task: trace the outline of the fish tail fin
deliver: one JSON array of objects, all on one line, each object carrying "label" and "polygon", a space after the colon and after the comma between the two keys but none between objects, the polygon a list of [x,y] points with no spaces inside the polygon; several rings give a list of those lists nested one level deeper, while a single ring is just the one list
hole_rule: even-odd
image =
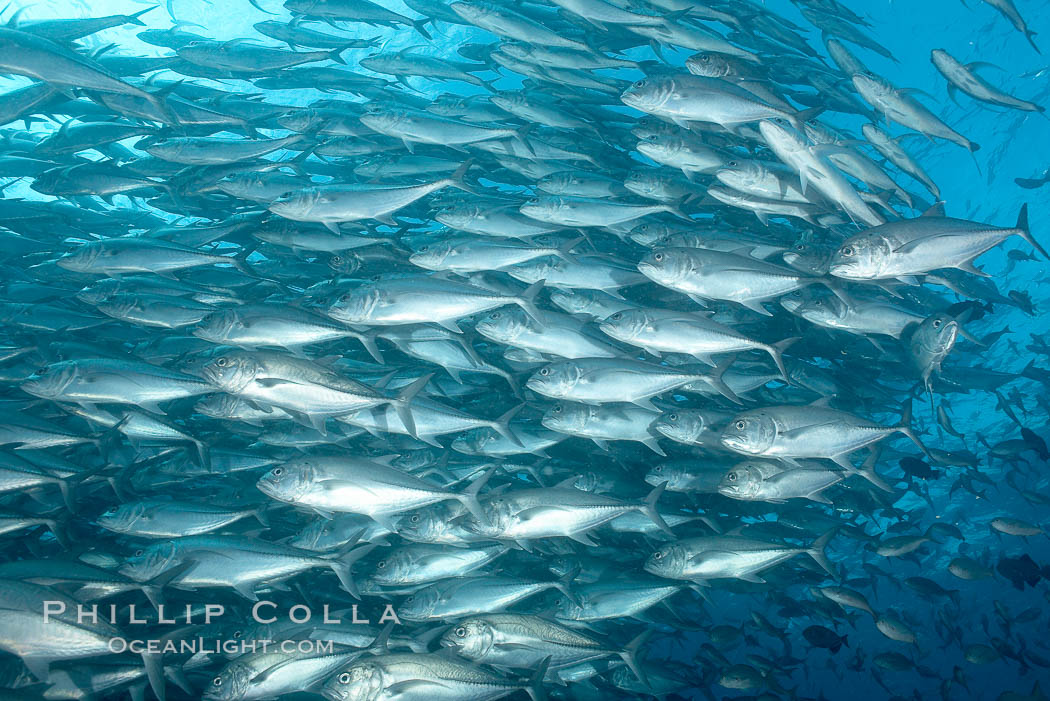
[{"label": "fish tail fin", "polygon": [[136,12],[128,16],[129,23],[141,26],[147,26],[147,24],[139,19],[144,14],[153,10],[157,9],[160,5],[155,5]]},{"label": "fish tail fin", "polygon": [[270,528],[271,525],[268,513],[270,506],[269,504],[264,504],[253,510],[251,514],[260,524],[266,528]]},{"label": "fish tail fin", "polygon": [[249,0],[250,4],[257,9],[262,12],[266,14],[273,15],[277,15],[280,13],[270,11],[265,9],[259,4],[258,0]]},{"label": "fish tail fin", "polygon": [[329,60],[339,64],[346,65],[346,60],[341,56],[342,52],[346,50],[352,46],[344,46],[339,48],[334,49],[328,52],[328,56]]},{"label": "fish tail fin", "polygon": [[456,495],[455,498],[480,522],[484,524],[488,524],[488,518],[478,498],[478,495],[493,473],[497,466],[493,465],[484,474],[472,482],[465,491]]},{"label": "fish tail fin", "polygon": [[735,360],[735,356],[730,356],[718,363],[711,374],[702,376],[703,380],[709,383],[712,388],[734,403],[743,405],[743,403],[733,390],[724,382],[723,377],[724,374]]},{"label": "fish tail fin", "polygon": [[838,579],[838,575],[835,571],[826,553],[826,547],[837,532],[837,528],[833,528],[816,539],[806,551],[809,556],[819,565],[834,579]]},{"label": "fish tail fin", "polygon": [[908,437],[923,453],[928,459],[934,460],[928,449],[922,442],[914,431],[911,425],[912,421],[912,410],[911,401],[909,400],[902,409],[901,414],[901,420],[894,428]]},{"label": "fish tail fin", "polygon": [[253,270],[247,260],[250,255],[254,252],[256,247],[253,245],[248,245],[235,255],[227,258],[227,262],[235,269],[241,273],[256,280],[261,279],[258,273]]},{"label": "fish tail fin", "polygon": [[169,84],[152,93],[146,92],[146,98],[158,111],[160,115],[170,120],[170,126],[179,126],[181,123],[168,102],[168,97],[181,86],[185,79],[180,79]]},{"label": "fish tail fin", "polygon": [[418,438],[414,418],[411,412],[411,403],[414,399],[432,378],[435,373],[429,373],[420,377],[404,388],[390,401],[409,434]]},{"label": "fish tail fin", "polygon": [[421,20],[416,20],[412,22],[413,28],[425,38],[429,40],[434,39],[426,28],[426,24],[431,21],[429,17]]},{"label": "fish tail fin", "polygon": [[520,387],[511,373],[501,369],[497,368],[499,376],[503,378],[508,384],[515,397],[520,400],[524,400],[524,397]]},{"label": "fish tail fin", "polygon": [[804,131],[805,123],[823,113],[827,109],[824,105],[819,105],[808,109],[800,111],[790,117],[789,120],[794,127],[800,131]]},{"label": "fish tail fin", "polygon": [[474,159],[469,159],[462,163],[447,180],[447,185],[475,195],[481,194],[477,190],[465,181],[465,177],[470,168],[474,165]]},{"label": "fish tail fin", "polygon": [[552,587],[558,591],[575,605],[580,606],[581,602],[575,593],[571,591],[570,584],[578,572],[570,571],[557,581],[552,583]]},{"label": "fish tail fin", "polygon": [[389,642],[394,625],[394,621],[388,621],[377,635],[374,641],[368,646],[368,650],[372,651],[376,654],[389,654]]},{"label": "fish tail fin", "polygon": [[381,364],[385,364],[384,358],[376,343],[376,333],[373,329],[359,334],[355,336],[361,343],[372,358]]},{"label": "fish tail fin", "polygon": [[[77,500],[76,487],[89,478],[104,473],[106,466],[81,471],[75,474],[64,477],[58,479],[58,485],[64,503],[71,514],[75,514],[77,510],[76,502]],[[118,436],[110,434],[111,428],[104,436],[99,439],[100,443],[104,440],[109,441],[118,441]],[[116,426],[122,426],[125,422],[123,421]]]},{"label": "fish tail fin", "polygon": [[576,257],[572,255],[572,249],[581,243],[587,240],[586,236],[582,235],[569,241],[558,247],[555,255],[571,264],[577,263]]},{"label": "fish tail fin", "polygon": [[536,306],[536,300],[545,285],[545,280],[539,280],[533,283],[514,300],[525,312],[530,317],[542,327],[544,324],[544,316],[540,309]]},{"label": "fish tail fin", "polygon": [[790,377],[783,360],[783,352],[792,345],[801,339],[801,337],[792,337],[780,341],[765,348],[774,361],[778,369],[781,373],[785,381],[791,383]]},{"label": "fish tail fin", "polygon": [[652,490],[641,505],[639,509],[663,531],[673,537],[676,537],[672,530],[660,514],[657,508],[657,502],[666,489],[666,482],[662,482]]},{"label": "fish tail fin", "polygon": [[666,204],[663,209],[664,211],[688,222],[693,222],[693,219],[679,208],[679,206],[671,204]]},{"label": "fish tail fin", "polygon": [[856,468],[851,468],[847,470],[850,474],[854,474],[864,478],[874,486],[879,489],[889,493],[893,493],[893,488],[876,472],[875,468],[881,453],[881,446],[876,446],[866,459],[862,465]]},{"label": "fish tail fin", "polygon": [[43,520],[44,523],[54,536],[57,542],[64,548],[68,550],[70,547],[70,542],[66,526],[67,526],[69,518],[67,517],[63,519],[51,519]]},{"label": "fish tail fin", "polygon": [[1029,29],[1025,29],[1025,35],[1030,44],[1033,48],[1038,54],[1042,55],[1042,53],[1038,46],[1035,43],[1034,38],[1038,33]]},{"label": "fish tail fin", "polygon": [[192,442],[196,449],[198,458],[200,462],[201,467],[211,472],[211,463],[210,450],[207,444],[200,440],[193,437]]},{"label": "fish tail fin", "polygon": [[162,572],[154,577],[146,581],[141,584],[141,589],[143,593],[155,607],[164,603],[163,589],[180,576],[197,565],[197,561],[191,559],[183,562]]},{"label": "fish tail fin", "polygon": [[646,675],[638,663],[637,654],[642,645],[644,644],[652,633],[652,629],[647,629],[630,641],[626,647],[618,654],[621,658],[641,682],[647,686],[649,685]]},{"label": "fish tail fin", "polygon": [[[356,599],[360,599],[360,593],[353,579],[351,568],[354,563],[372,551],[377,546],[372,543],[358,547],[354,547],[350,551],[340,555],[326,563],[339,580],[342,588]],[[360,533],[351,540],[352,545],[356,545],[356,540],[360,537]]]},{"label": "fish tail fin", "polygon": [[514,416],[518,414],[527,405],[523,404],[519,404],[503,414],[491,424],[491,428],[501,435],[520,447],[524,447],[520,439],[514,432],[509,425]]},{"label": "fish tail fin", "polygon": [[1026,203],[1021,207],[1015,227],[1019,230],[1021,236],[1046,259],[1050,260],[1050,255],[1033,237],[1030,230],[1028,210],[1028,204]]},{"label": "fish tail fin", "polygon": [[529,696],[532,701],[547,701],[547,697],[544,688],[544,680],[552,658],[552,656],[548,656],[542,660],[534,673],[530,676],[524,690]]},{"label": "fish tail fin", "polygon": [[535,127],[535,123],[529,122],[515,129],[515,136],[511,139],[516,139],[529,155],[536,156],[534,148],[530,143],[528,139],[530,134]]},{"label": "fish tail fin", "polygon": [[166,701],[165,677],[162,662],[162,655],[156,652],[150,652],[148,646],[145,646],[141,653],[150,686],[159,701]]}]

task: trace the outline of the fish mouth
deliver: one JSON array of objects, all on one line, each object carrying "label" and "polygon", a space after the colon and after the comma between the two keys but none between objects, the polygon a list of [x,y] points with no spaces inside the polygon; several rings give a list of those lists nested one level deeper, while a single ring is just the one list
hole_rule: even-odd
[{"label": "fish mouth", "polygon": [[638,270],[644,275],[648,277],[653,277],[658,272],[658,268],[652,263],[644,260],[637,263]]},{"label": "fish mouth", "polygon": [[322,696],[329,701],[343,701],[344,696],[341,692],[334,688],[330,687],[326,687],[321,690]]},{"label": "fish mouth", "polygon": [[852,266],[844,263],[832,263],[828,269],[828,273],[836,277],[849,279],[859,277],[854,273],[852,271]]},{"label": "fish mouth", "polygon": [[738,452],[743,452],[745,453],[750,452],[746,443],[743,439],[732,436],[723,435],[720,439],[721,444],[725,447]]},{"label": "fish mouth", "polygon": [[273,481],[266,477],[262,477],[257,483],[255,487],[265,494],[273,498],[279,498],[278,495],[277,485]]},{"label": "fish mouth", "polygon": [[58,395],[53,388],[48,388],[48,384],[38,379],[29,379],[21,384],[20,388],[25,392],[34,396],[42,398],[52,398]]}]

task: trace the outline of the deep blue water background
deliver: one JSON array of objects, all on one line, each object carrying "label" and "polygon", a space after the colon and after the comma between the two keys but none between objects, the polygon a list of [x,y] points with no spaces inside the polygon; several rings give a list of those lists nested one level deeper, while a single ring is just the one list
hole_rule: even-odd
[{"label": "deep blue water background", "polygon": [[[987,79],[1020,97],[1050,106],[1050,1],[1015,0],[1048,55],[1040,56],[997,10],[979,0],[909,0],[865,2],[846,0],[846,4],[871,20],[870,34],[894,52],[897,64],[862,48],[850,47],[869,68],[898,84],[930,93],[919,98],[963,134],[983,146],[977,154],[980,172],[965,149],[942,142],[934,144],[917,135],[905,143],[941,187],[950,215],[1012,226],[1022,202],[1030,202],[1033,235],[1050,246],[1050,187],[1033,191],[1017,188],[1013,178],[1035,176],[1050,166],[1050,121],[1041,115],[988,108],[960,95],[958,106],[948,98],[944,81],[929,60],[930,49],[944,48],[962,61],[990,61],[1004,70],[985,72]],[[998,601],[1015,613],[1034,606],[1045,610],[1036,622],[1016,625],[1015,630],[1037,654],[1050,659],[1046,582],[1020,593],[1002,579],[966,583],[948,574],[947,564],[960,548],[954,539],[932,547],[922,566],[907,560],[888,561],[863,551],[859,543],[839,537],[832,551],[855,578],[868,577],[861,564],[867,560],[892,573],[895,580],[921,574],[960,592],[963,606],[958,618],[966,644],[987,641],[981,618],[988,618],[992,635],[1000,635],[992,603]],[[1018,237],[980,259],[979,264],[995,276],[1001,290],[1016,289],[1031,293],[1039,313],[1034,318],[1004,306],[970,328],[978,336],[1009,326],[1013,333],[988,350],[953,355],[952,362],[1018,372],[1032,356],[1025,348],[1031,334],[1046,334],[1050,275],[1044,262],[1021,262],[1004,278],[1009,248],[1030,249]],[[988,521],[1003,514],[1036,523],[1050,522],[1045,509],[1028,505],[1011,487],[990,488],[985,500],[960,489],[949,499],[948,490],[959,470],[929,486],[939,520],[957,525],[966,535],[965,549],[978,558],[989,548],[995,563],[1000,555],[1028,553],[1040,564],[1050,564],[1050,544],[1045,536],[1026,540],[991,534]],[[931,619],[937,607],[883,579],[871,600],[876,610],[895,609],[917,624],[921,643],[915,659],[945,677],[958,665],[964,668],[974,698],[994,698],[1004,690],[1028,691],[1038,678],[1049,691],[1048,670],[1036,667],[1024,674],[1015,661],[1004,660],[979,668],[964,662],[959,645],[942,648]],[[797,673],[787,687],[799,686],[801,696],[822,693],[829,699],[885,699],[888,694],[866,675],[843,669],[858,646],[870,657],[883,651],[907,651],[877,632],[870,618],[862,615],[848,632],[850,648],[833,657],[825,650],[810,651],[795,623],[792,655],[807,658],[805,677]],[[964,442],[938,432],[927,406],[916,403],[917,423],[928,431],[926,441],[948,450],[966,447],[982,457],[981,469],[1000,483],[1007,466],[989,458],[974,436],[980,431],[990,442],[1019,437],[1015,425],[996,408],[992,394],[952,395],[953,425],[967,436]],[[274,18],[250,6],[246,0],[170,0],[176,18],[205,26],[190,29],[214,38],[258,37],[251,24]],[[451,56],[465,40],[492,41],[496,38],[479,31],[439,24],[429,45],[416,32],[361,26],[351,34],[384,37],[386,51],[424,44],[434,55]],[[118,0],[80,1],[25,2],[27,18],[95,16],[140,11],[144,4]],[[753,606],[771,618],[774,608],[760,598],[714,593],[720,623],[739,625],[747,621]],[[88,40],[89,45],[117,44],[121,53],[160,56],[168,51],[137,41],[134,26],[103,32]],[[938,682],[911,672],[885,673],[886,684],[909,699],[916,688],[923,698],[940,698]],[[1047,388],[1026,379],[1013,384],[1028,398],[1026,424],[1046,439],[1047,416],[1035,405],[1034,394]],[[409,82],[429,95],[447,91],[473,93],[478,90],[458,83],[433,83],[413,77]],[[1050,494],[1046,466],[1028,452],[1036,477],[1025,480],[1028,488]],[[280,91],[270,99],[284,104],[306,104],[322,95],[312,91]],[[687,663],[706,638],[699,634],[671,652]],[[810,27],[789,2],[766,3],[802,26]],[[170,18],[162,7],[142,17],[152,27],[169,27]],[[926,503],[910,494],[898,503],[899,508],[926,510]],[[6,196],[38,197],[21,184],[7,189]],[[835,114],[829,122],[857,128],[863,122]],[[508,74],[496,86],[512,90],[520,79]],[[288,17],[276,0],[259,0],[264,7]],[[411,16],[415,13],[393,0],[380,3]],[[350,65],[372,51],[362,50],[345,54]],[[689,52],[665,52],[673,63],[681,64]],[[733,661],[743,662],[743,647],[727,653]],[[250,89],[250,85],[227,80],[226,89]],[[813,46],[822,47],[818,31],[808,33]],[[952,690],[949,698],[969,698],[960,690]],[[1013,340],[1021,352],[1010,351],[1006,341]],[[648,48],[631,57],[650,58]],[[3,90],[22,82],[4,80]],[[780,644],[760,637],[775,651]],[[921,529],[932,523],[926,511]],[[920,190],[915,184],[902,180],[910,190]],[[20,4],[14,2],[4,19]],[[1036,365],[1050,365],[1044,357]]]}]

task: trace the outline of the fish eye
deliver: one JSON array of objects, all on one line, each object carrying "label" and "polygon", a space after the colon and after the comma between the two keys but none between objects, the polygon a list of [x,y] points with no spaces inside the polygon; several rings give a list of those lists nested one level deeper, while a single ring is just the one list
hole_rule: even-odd
[{"label": "fish eye", "polygon": [[429,248],[429,246],[422,246],[419,250],[420,253],[426,252]]},{"label": "fish eye", "polygon": [[221,686],[223,682],[221,677],[215,677],[212,682],[214,686],[219,687],[217,686]]},{"label": "fish eye", "polygon": [[705,62],[710,62],[711,58],[709,54],[703,54],[700,58],[701,61],[707,63]]},{"label": "fish eye", "polygon": [[677,421],[678,417],[676,413],[672,413],[668,415],[668,420],[672,421]]},{"label": "fish eye", "polygon": [[942,322],[938,319],[935,319],[932,324],[934,328],[938,328],[940,327]]},{"label": "fish eye", "polygon": [[563,409],[562,405],[561,404],[557,404],[552,408],[552,412],[555,413],[561,413]]},{"label": "fish eye", "polygon": [[331,262],[338,265],[342,262],[342,258],[339,256],[334,256],[331,258]]},{"label": "fish eye", "polygon": [[338,678],[339,683],[344,684],[348,684],[350,680],[350,673],[345,672],[340,674]]},{"label": "fish eye", "polygon": [[386,561],[385,560],[381,560],[376,564],[377,569],[385,569],[386,565]]},{"label": "fish eye", "polygon": [[549,368],[542,368],[539,372],[540,375],[545,376],[549,375],[551,373],[550,372]]},{"label": "fish eye", "polygon": [[48,372],[48,368],[46,367],[42,367],[38,369],[37,369],[35,374],[40,375],[46,374]]},{"label": "fish eye", "polygon": [[144,551],[141,549],[137,550],[136,550],[134,554],[135,557],[140,557],[142,556]]},{"label": "fish eye", "polygon": [[275,477],[279,477],[284,473],[283,468],[279,467],[273,469],[272,473]]},{"label": "fish eye", "polygon": [[501,313],[499,312],[493,312],[490,317],[494,320],[501,318]]},{"label": "fish eye", "polygon": [[738,162],[734,160],[728,162],[728,166],[731,167],[736,167],[738,164]]},{"label": "fish eye", "polygon": [[854,253],[854,249],[850,246],[844,246],[839,250],[843,256],[852,256]]},{"label": "fish eye", "polygon": [[727,475],[727,479],[730,481],[736,481],[737,477],[735,473],[732,472]]},{"label": "fish eye", "polygon": [[637,88],[641,88],[646,86],[647,85],[647,81],[643,79],[634,83],[633,87]]},{"label": "fish eye", "polygon": [[410,517],[410,522],[413,523],[418,523],[420,520],[420,516],[419,514],[415,514]]},{"label": "fish eye", "polygon": [[663,467],[661,466],[657,466],[654,468],[654,472],[658,473],[662,472]]},{"label": "fish eye", "polygon": [[663,253],[655,253],[653,257],[655,261],[660,262],[658,261],[662,261],[664,257]]},{"label": "fish eye", "polygon": [[796,244],[795,249],[799,251],[801,251],[805,250],[805,245],[800,243],[801,244]]},{"label": "fish eye", "polygon": [[465,637],[466,633],[466,628],[462,626],[456,628],[455,633],[456,637]]},{"label": "fish eye", "polygon": [[735,423],[735,427],[739,430],[743,430],[745,428],[746,424],[744,420],[739,420]]},{"label": "fish eye", "polygon": [[216,365],[220,367],[225,367],[228,363],[227,359],[223,357],[222,357],[218,359],[217,358]]},{"label": "fish eye", "polygon": [[611,316],[611,320],[616,321],[622,319],[623,316],[621,312],[617,312]]},{"label": "fish eye", "polygon": [[662,559],[663,555],[664,555],[662,551],[658,551],[654,553],[653,558],[654,560],[658,560]]}]

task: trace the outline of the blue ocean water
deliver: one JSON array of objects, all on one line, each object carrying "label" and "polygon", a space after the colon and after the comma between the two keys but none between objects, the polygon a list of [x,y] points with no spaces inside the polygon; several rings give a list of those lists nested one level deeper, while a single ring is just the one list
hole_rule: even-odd
[{"label": "blue ocean water", "polygon": [[[864,592],[877,612],[896,611],[919,635],[915,646],[888,641],[865,613],[831,626],[848,638],[848,646],[835,653],[812,647],[800,633],[806,624],[780,616],[794,599],[808,596],[804,587],[758,593],[711,592],[704,629],[657,641],[648,656],[700,667],[713,625],[743,629],[748,636],[719,650],[730,662],[758,665],[748,654],[774,659],[779,668],[772,673],[787,691],[733,691],[716,685],[707,671],[703,687],[678,693],[685,698],[720,698],[773,692],[773,698],[881,699],[894,698],[994,699],[1009,691],[1028,693],[1037,682],[1050,692],[1050,648],[1047,581],[1019,590],[1002,576],[976,581],[961,581],[948,571],[949,562],[962,553],[994,565],[1003,557],[1030,556],[1037,564],[1050,566],[1050,544],[1045,534],[1026,538],[999,534],[988,523],[1001,516],[1050,526],[1046,504],[1024,498],[1015,484],[1039,496],[1050,493],[1048,463],[1029,450],[996,444],[1019,439],[1019,426],[999,408],[992,392],[950,394],[952,423],[963,438],[947,435],[924,398],[915,402],[915,425],[928,443],[942,449],[974,451],[984,480],[960,489],[963,471],[954,467],[919,485],[930,490],[925,498],[914,489],[895,502],[894,519],[844,511],[840,514],[872,534],[890,536],[921,533],[936,522],[958,527],[966,540],[942,537],[923,546],[921,557],[878,558],[859,541],[838,538],[831,555],[847,574],[846,585]],[[1050,106],[1050,1],[1015,0],[1046,56],[1037,53],[994,7],[978,0],[844,1],[871,23],[868,33],[890,50],[896,61],[856,47],[855,52],[871,69],[899,86],[913,88],[924,105],[982,147],[973,155],[954,145],[913,134],[902,142],[940,186],[949,216],[1011,227],[1023,203],[1029,203],[1032,233],[1045,245],[1050,241],[1050,189],[1020,189],[1013,179],[1037,177],[1050,167],[1050,121],[1042,114],[991,108],[960,94],[954,101],[930,59],[930,51],[942,47],[964,62],[994,63],[981,74],[1010,94]],[[1025,348],[1049,329],[1050,280],[1045,261],[1010,260],[1010,250],[1031,251],[1018,237],[980,257],[979,266],[992,275],[1002,291],[1017,290],[1032,296],[1034,315],[1003,305],[966,327],[977,338],[1008,327],[1010,332],[988,348],[970,348],[947,362],[965,385],[967,366],[1018,374],[1031,362],[1046,367],[1048,359]],[[259,38],[252,25],[268,19],[288,20],[291,16],[276,0],[258,0],[262,10],[239,0],[172,0],[141,17],[150,28],[165,29],[175,21],[216,40]],[[408,48],[437,57],[458,59],[457,50],[466,43],[495,41],[483,31],[438,22],[429,41],[407,28],[342,25],[347,37],[379,37],[383,52]],[[15,1],[0,20],[23,8],[21,19],[82,17],[139,11],[147,5],[116,0],[19,4]],[[1028,429],[1047,439],[1046,384],[1020,377],[999,387]],[[90,49],[115,45],[111,52],[132,56],[167,55],[167,50],[137,40],[134,26],[103,31],[82,42]],[[482,88],[410,77],[406,82],[422,96],[487,94]],[[333,95],[311,90],[283,90],[265,97],[281,104],[305,106]],[[823,52],[819,35],[789,1],[761,3],[806,28],[811,44]],[[953,593],[949,598],[923,598],[903,581],[918,576],[929,578]],[[1008,653],[999,660],[979,665],[964,659],[964,648],[980,642]],[[752,611],[785,625],[789,647],[755,630]],[[880,669],[873,660],[886,651],[904,654],[915,666],[901,670]],[[4,197],[42,198],[22,181],[5,187]],[[232,91],[258,92],[249,82],[193,80]],[[857,131],[865,120],[834,113],[826,123]],[[370,73],[356,64],[374,49],[347,50],[343,57],[356,71]],[[666,62],[680,67],[691,52],[664,49]],[[495,87],[515,90],[521,78],[505,70]],[[635,61],[654,58],[650,48],[638,48],[626,54]],[[417,16],[401,3],[385,0],[380,4],[410,16]],[[0,80],[0,91],[24,84],[25,79]],[[33,123],[33,130],[54,130],[54,123]],[[641,73],[619,70],[617,77],[637,79]]]}]

